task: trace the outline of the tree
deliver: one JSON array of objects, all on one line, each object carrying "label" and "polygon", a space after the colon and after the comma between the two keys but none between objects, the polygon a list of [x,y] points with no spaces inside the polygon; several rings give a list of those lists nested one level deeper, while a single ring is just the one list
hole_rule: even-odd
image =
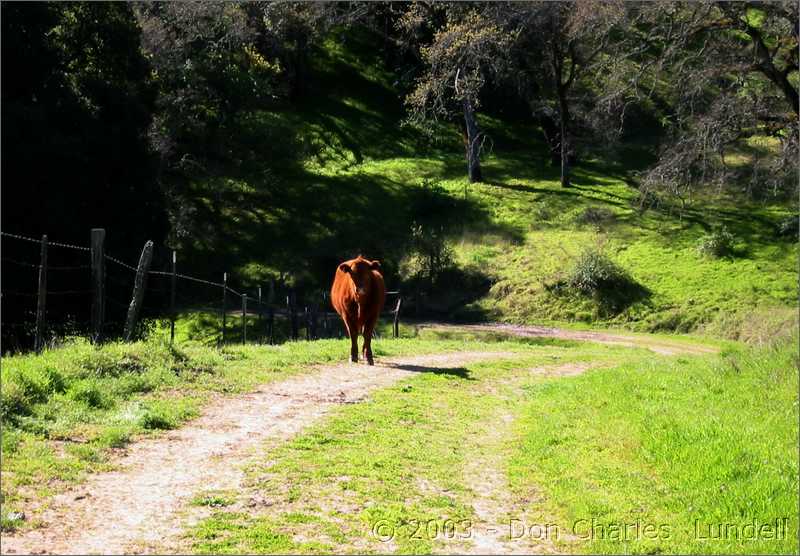
[{"label": "tree", "polygon": [[446,9],[421,3],[412,6],[401,22],[409,35],[424,36],[420,31],[420,10],[430,12],[440,24],[427,44],[423,43],[419,48],[420,56],[424,69],[414,88],[406,97],[412,120],[419,123],[441,119],[452,120],[460,115],[463,119],[468,176],[470,182],[482,181],[480,154],[484,138],[477,121],[476,112],[480,107],[481,93],[488,80],[499,77],[505,66],[504,54],[514,38],[494,22],[485,17],[475,8],[460,5]]},{"label": "tree", "polygon": [[[280,96],[280,65],[258,48],[257,44],[262,23],[262,15],[255,5],[220,2],[168,2],[136,5],[136,15],[142,30],[142,47],[152,65],[154,81],[158,88],[157,109],[149,134],[150,143],[159,156],[159,182],[167,197],[171,228],[171,244],[177,247],[184,238],[217,238],[218,226],[206,217],[200,218],[197,214],[209,214],[198,207],[197,192],[192,190],[191,182],[238,168],[256,155],[239,143],[240,127],[239,116],[250,110],[268,107]],[[211,211],[221,213],[220,199],[215,198]],[[263,160],[258,162],[263,171]]]},{"label": "tree", "polygon": [[[768,2],[664,3],[649,11],[647,42],[651,47],[653,78],[663,84],[672,110],[665,119],[670,138],[660,151],[658,162],[643,175],[644,189],[669,192],[686,204],[696,188],[713,185],[720,189],[739,184],[747,193],[780,195],[797,191],[798,122],[798,7],[796,2]],[[731,165],[727,159],[733,149],[750,146],[769,137],[778,148],[753,150],[753,156],[748,164]]]},{"label": "tree", "polygon": [[153,179],[154,163],[145,137],[154,109],[155,93],[148,64],[140,50],[140,32],[129,3],[2,3],[2,65],[3,215],[4,229],[37,235],[45,231],[62,240],[85,243],[90,226],[108,226],[121,231],[110,235],[120,248],[127,237],[139,249],[145,238],[160,239],[165,229],[162,200]]},{"label": "tree", "polygon": [[627,13],[622,2],[605,2],[597,0],[585,0],[577,2],[519,2],[493,7],[492,18],[505,28],[514,31],[516,39],[508,54],[515,71],[510,73],[519,91],[531,107],[533,114],[540,124],[553,161],[560,165],[561,186],[567,187],[570,183],[570,160],[574,158],[574,139],[579,125],[589,130],[602,132],[612,124],[607,117],[620,108],[610,100],[620,98],[620,91],[612,88],[613,83],[609,74],[611,68],[617,66],[626,55],[622,46]]}]

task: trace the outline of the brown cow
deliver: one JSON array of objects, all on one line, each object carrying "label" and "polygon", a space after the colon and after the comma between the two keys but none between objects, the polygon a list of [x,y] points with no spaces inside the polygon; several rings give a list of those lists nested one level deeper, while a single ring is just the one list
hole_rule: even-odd
[{"label": "brown cow", "polygon": [[334,308],[343,320],[351,343],[351,362],[358,362],[358,334],[362,333],[364,337],[363,354],[370,366],[374,364],[371,346],[371,340],[374,328],[385,301],[386,289],[379,262],[365,259],[360,255],[358,257],[341,263],[337,269],[331,291],[331,301]]}]

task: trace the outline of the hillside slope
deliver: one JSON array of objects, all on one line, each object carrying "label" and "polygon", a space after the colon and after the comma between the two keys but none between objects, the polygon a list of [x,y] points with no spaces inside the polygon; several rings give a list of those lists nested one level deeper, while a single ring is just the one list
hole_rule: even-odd
[{"label": "hillside slope", "polygon": [[[435,142],[409,127],[400,127],[404,114],[395,79],[370,44],[350,39],[347,45],[331,41],[313,57],[314,76],[311,92],[298,106],[246,115],[240,123],[242,148],[253,152],[249,163],[222,176],[193,184],[200,209],[208,212],[209,221],[220,223],[212,237],[194,242],[196,261],[210,250],[224,252],[246,286],[280,276],[304,289],[325,288],[335,262],[361,252],[382,260],[391,288],[402,287],[412,225],[421,223],[444,232],[460,269],[451,276],[478,278],[441,287],[427,298],[427,308],[440,316],[473,320],[488,318],[523,323],[550,321],[596,323],[646,330],[705,330],[727,336],[742,335],[755,312],[771,331],[797,319],[792,309],[797,299],[797,242],[778,233],[778,224],[792,213],[788,206],[718,197],[699,199],[682,214],[665,204],[658,210],[640,211],[633,170],[643,167],[643,154],[632,148],[618,161],[587,157],[575,168],[573,188],[561,189],[556,168],[550,167],[535,127],[484,115],[480,121],[493,140],[483,162],[485,183],[467,185],[461,140],[454,126],[441,125]],[[588,248],[609,256],[638,284],[634,293],[610,300],[580,294],[562,286],[581,253]],[[698,246],[704,235],[723,225],[734,235],[732,254],[719,258],[699,254]]]}]

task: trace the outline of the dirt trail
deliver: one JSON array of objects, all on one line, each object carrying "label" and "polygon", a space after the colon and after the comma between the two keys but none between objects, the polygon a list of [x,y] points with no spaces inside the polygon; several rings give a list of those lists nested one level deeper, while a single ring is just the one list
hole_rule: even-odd
[{"label": "dirt trail", "polygon": [[444,329],[490,332],[498,332],[516,336],[529,337],[545,337],[581,341],[588,341],[607,344],[645,348],[662,355],[699,354],[712,354],[720,351],[715,346],[692,344],[661,338],[620,334],[598,331],[590,331],[572,330],[529,325],[492,324],[454,325],[435,323],[419,323],[419,328]]},{"label": "dirt trail", "polygon": [[[469,502],[473,507],[475,519],[470,530],[470,539],[466,542],[446,543],[439,553],[480,554],[554,554],[559,552],[553,541],[566,538],[561,532],[536,519],[540,497],[533,492],[524,500],[513,496],[507,483],[503,445],[510,436],[514,418],[512,412],[504,411],[491,420],[497,425],[490,428],[487,435],[480,440],[479,456],[472,459],[463,473],[468,482],[472,483],[472,498]],[[560,365],[530,368],[531,373],[551,377],[576,376],[595,366],[588,363],[567,363]],[[519,375],[516,382],[524,381],[524,375]]]},{"label": "dirt trail", "polygon": [[45,527],[17,534],[2,535],[2,554],[56,553],[61,554],[118,554],[146,550],[164,551],[163,540],[176,538],[185,526],[182,510],[199,491],[238,488],[243,480],[242,467],[265,442],[283,441],[298,433],[339,404],[358,402],[375,389],[388,386],[418,372],[457,367],[473,361],[513,357],[509,352],[463,352],[457,353],[386,359],[371,367],[364,365],[341,365],[321,367],[312,372],[264,386],[261,390],[245,395],[221,399],[205,409],[203,416],[162,437],[135,442],[117,462],[119,471],[94,474],[83,484],[55,497],[51,506],[41,514]]}]

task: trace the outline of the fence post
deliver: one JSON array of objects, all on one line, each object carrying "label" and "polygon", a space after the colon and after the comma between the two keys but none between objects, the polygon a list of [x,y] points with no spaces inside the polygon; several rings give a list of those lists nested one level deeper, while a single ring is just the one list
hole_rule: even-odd
[{"label": "fence post", "polygon": [[393,338],[399,338],[399,316],[402,303],[402,297],[398,296],[397,304],[394,311],[393,330]]},{"label": "fence post", "polygon": [[93,333],[92,340],[95,344],[101,342],[103,330],[105,313],[105,256],[104,251],[105,229],[97,228],[91,229],[91,262],[92,284],[92,307],[91,316]]},{"label": "fence post", "polygon": [[47,284],[47,258],[48,240],[47,235],[43,235],[41,242],[40,261],[38,281],[38,294],[36,320],[36,326],[35,347],[36,353],[41,353],[44,343],[44,329],[46,322],[46,306]]},{"label": "fence post", "polygon": [[[258,328],[260,331],[263,327],[263,321],[264,321],[263,317],[262,294],[262,290],[260,285],[258,288]],[[263,340],[258,343],[263,343]]]},{"label": "fence post", "polygon": [[247,325],[246,321],[247,307],[247,295],[245,292],[242,296],[242,343],[245,344],[246,342],[246,337]]},{"label": "fence post", "polygon": [[268,341],[270,345],[274,344],[274,305],[268,305]]},{"label": "fence post", "polygon": [[274,344],[274,305],[275,297],[274,280],[270,280],[267,300],[268,310],[268,340],[270,345]]},{"label": "fence post", "polygon": [[175,308],[176,294],[176,251],[172,250],[172,264],[171,287],[170,314],[170,345],[174,345],[176,312]]},{"label": "fence post", "polygon": [[147,241],[144,246],[141,254],[136,274],[132,298],[128,310],[123,335],[124,341],[130,342],[133,337],[135,324],[136,324],[141,307],[146,285],[147,275],[151,263],[153,247],[153,241]]},{"label": "fence post", "polygon": [[222,310],[222,316],[221,339],[221,345],[224,345],[225,341],[226,317],[226,310],[227,288],[227,271],[223,275],[223,287]]},{"label": "fence post", "polygon": [[287,305],[289,306],[291,329],[292,339],[296,341],[299,337],[299,331],[297,315],[295,309],[296,300],[296,296],[294,290],[291,290],[289,296],[287,296]]}]

